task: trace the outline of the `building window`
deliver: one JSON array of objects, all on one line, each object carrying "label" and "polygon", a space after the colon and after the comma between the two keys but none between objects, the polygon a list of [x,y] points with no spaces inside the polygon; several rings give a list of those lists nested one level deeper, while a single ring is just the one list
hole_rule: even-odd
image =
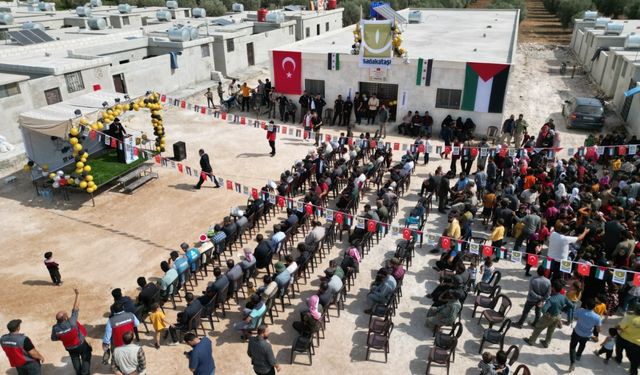
[{"label": "building window", "polygon": [[306,38],[310,37],[310,29],[308,26],[305,30],[305,37],[308,37]]},{"label": "building window", "polygon": [[84,83],[82,77],[82,75],[80,71],[79,71],[71,73],[65,74],[65,78],[68,92],[71,93],[79,91],[84,90]]},{"label": "building window", "polygon": [[320,35],[320,24],[317,24],[316,27],[316,35]]},{"label": "building window", "polygon": [[456,109],[460,109],[462,90],[447,89],[443,89],[437,88],[436,102],[435,107],[437,108]]},{"label": "building window", "polygon": [[0,85],[0,98],[3,98],[11,96],[20,94],[20,91],[18,83],[8,83],[10,84]]},{"label": "building window", "polygon": [[130,21],[129,16],[123,16],[122,19],[122,24],[125,25],[130,25]]},{"label": "building window", "polygon": [[203,44],[205,45],[201,45],[201,56],[202,58],[209,57],[210,55],[210,49],[208,44]]},{"label": "building window", "polygon": [[624,77],[626,77],[627,68],[629,64],[628,62],[624,61],[621,63],[623,64],[622,73],[621,75]]},{"label": "building window", "polygon": [[325,31],[327,31],[327,33],[330,29],[330,24],[331,23],[327,22],[325,24]]},{"label": "building window", "polygon": [[50,105],[58,103],[62,101],[61,93],[59,88],[54,88],[46,90],[44,92],[47,104]]},{"label": "building window", "polygon": [[289,35],[294,35],[294,26],[289,26]]},{"label": "building window", "polygon": [[235,47],[234,44],[234,40],[232,39],[227,39],[226,43],[227,45],[227,52],[231,52],[234,51]]},{"label": "building window", "polygon": [[323,80],[319,80],[305,79],[305,89],[309,94],[314,96],[317,95],[321,95],[323,98],[325,95],[325,81]]}]

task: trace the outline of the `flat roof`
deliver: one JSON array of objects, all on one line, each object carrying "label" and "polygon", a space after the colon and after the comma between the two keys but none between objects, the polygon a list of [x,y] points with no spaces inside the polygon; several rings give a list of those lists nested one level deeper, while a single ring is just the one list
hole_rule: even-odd
[{"label": "flat roof", "polygon": [[[424,58],[446,61],[512,63],[516,43],[518,23],[518,10],[468,9],[410,9],[422,11],[423,23],[403,25],[402,44],[411,59]],[[290,45],[276,48],[280,50],[299,51],[305,53],[327,53],[332,52],[350,54],[353,42],[353,32],[355,24],[347,27],[315,37],[305,39]],[[410,10],[406,9],[400,12],[406,19]]]},{"label": "flat roof", "polygon": [[30,77],[25,75],[12,74],[8,73],[0,73],[0,85],[3,85],[18,82],[25,81],[30,79]]},{"label": "flat roof", "polygon": [[109,59],[105,58],[85,59],[81,59],[66,57],[51,56],[47,57],[36,57],[20,58],[12,60],[7,59],[0,62],[0,70],[9,72],[18,73],[42,75],[58,75],[71,72],[109,64]]}]

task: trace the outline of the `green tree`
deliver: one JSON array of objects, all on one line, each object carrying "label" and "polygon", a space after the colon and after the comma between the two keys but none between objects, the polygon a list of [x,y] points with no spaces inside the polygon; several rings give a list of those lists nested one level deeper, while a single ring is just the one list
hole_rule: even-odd
[{"label": "green tree", "polygon": [[594,0],[594,4],[595,4],[599,12],[606,16],[609,16],[613,18],[617,18],[620,15],[624,14],[625,4],[628,3],[628,0]]},{"label": "green tree", "polygon": [[206,11],[207,16],[220,16],[224,15],[227,11],[227,9],[223,3],[219,0],[207,0],[201,3],[202,6]]},{"label": "green tree", "polygon": [[631,0],[626,6],[624,12],[625,16],[629,19],[636,19],[640,18],[640,0]]},{"label": "green tree", "polygon": [[524,20],[526,16],[526,8],[524,0],[495,0],[488,8],[495,9],[519,9],[520,11],[519,20],[520,22]]},{"label": "green tree", "polygon": [[563,27],[568,27],[573,24],[574,19],[582,16],[582,13],[590,8],[592,4],[590,0],[564,0],[560,2],[556,15],[559,16],[558,17]]}]

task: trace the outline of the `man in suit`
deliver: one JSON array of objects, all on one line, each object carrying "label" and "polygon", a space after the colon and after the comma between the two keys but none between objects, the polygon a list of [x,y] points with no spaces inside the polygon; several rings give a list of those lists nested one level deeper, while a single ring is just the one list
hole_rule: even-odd
[{"label": "man in suit", "polygon": [[215,188],[219,188],[220,186],[216,178],[213,174],[213,171],[208,156],[203,149],[199,149],[200,161],[200,167],[201,169],[200,178],[196,186],[193,187],[196,189],[200,189],[202,185],[209,175],[212,176],[213,180],[215,184]]}]

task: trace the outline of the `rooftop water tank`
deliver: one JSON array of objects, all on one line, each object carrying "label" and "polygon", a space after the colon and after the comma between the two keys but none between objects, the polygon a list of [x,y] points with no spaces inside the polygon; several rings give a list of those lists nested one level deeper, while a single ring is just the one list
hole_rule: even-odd
[{"label": "rooftop water tank", "polygon": [[608,22],[605,28],[605,35],[620,35],[622,32],[624,28],[624,24],[620,22]]},{"label": "rooftop water tank", "polygon": [[423,14],[422,11],[417,10],[409,12],[409,16],[408,19],[409,23],[414,24],[419,24],[424,22]]},{"label": "rooftop water tank", "polygon": [[199,33],[198,28],[191,26],[190,26],[183,27],[188,30],[190,34],[190,40],[194,40],[198,39]]},{"label": "rooftop water tank", "polygon": [[599,29],[603,29],[606,27],[607,23],[611,22],[611,19],[606,17],[598,17],[595,21],[595,23],[594,28]]},{"label": "rooftop water tank", "polygon": [[171,14],[172,13],[167,10],[158,10],[156,13],[156,17],[159,21],[164,22],[166,22],[171,21],[172,17]]},{"label": "rooftop water tank", "polygon": [[592,21],[596,20],[598,16],[598,12],[596,11],[586,10],[583,15],[583,20],[586,21]]},{"label": "rooftop water tank", "polygon": [[628,35],[625,41],[624,46],[625,49],[640,49],[640,35],[635,34],[632,34]]},{"label": "rooftop water tank", "polygon": [[189,29],[185,28],[184,28],[173,27],[168,30],[168,36],[170,41],[177,42],[186,42],[190,40],[191,38],[191,34]]},{"label": "rooftop water tank", "polygon": [[105,29],[107,25],[105,19],[101,17],[92,17],[88,19],[87,24],[91,30],[103,30]]},{"label": "rooftop water tank", "polygon": [[269,12],[266,8],[259,8],[257,12],[257,21],[260,22],[265,22],[266,18],[266,17]]},{"label": "rooftop water tank", "polygon": [[11,14],[7,13],[0,13],[0,25],[9,25],[13,23],[13,18]]},{"label": "rooftop water tank", "polygon": [[78,6],[76,9],[76,14],[80,17],[89,17],[91,14],[91,8],[83,6]]},{"label": "rooftop water tank", "polygon": [[244,12],[244,5],[239,3],[233,3],[232,6],[232,11],[235,12]]},{"label": "rooftop water tank", "polygon": [[37,4],[41,1],[39,0],[28,0],[27,3],[28,4]]},{"label": "rooftop water tank", "polygon": [[266,15],[265,20],[267,22],[278,23],[282,23],[285,21],[285,17],[283,13],[281,12],[270,12]]},{"label": "rooftop water tank", "polygon": [[100,0],[90,0],[90,6],[93,7],[101,7],[102,5],[102,1]]},{"label": "rooftop water tank", "polygon": [[45,29],[43,24],[39,23],[31,22],[32,21],[28,21],[24,23],[23,23],[21,27],[23,30],[38,29],[43,30]]},{"label": "rooftop water tank", "polygon": [[118,12],[121,14],[127,14],[131,13],[132,9],[131,5],[130,5],[126,3],[124,4],[119,4],[118,7]]},{"label": "rooftop water tank", "polygon": [[178,7],[178,2],[174,0],[170,0],[166,2],[166,7],[169,9],[177,9]]},{"label": "rooftop water tank", "polygon": [[193,8],[192,11],[193,18],[205,18],[206,16],[206,10],[203,8]]},{"label": "rooftop water tank", "polygon": [[53,11],[54,9],[54,4],[50,3],[41,2],[37,4],[40,11]]}]

